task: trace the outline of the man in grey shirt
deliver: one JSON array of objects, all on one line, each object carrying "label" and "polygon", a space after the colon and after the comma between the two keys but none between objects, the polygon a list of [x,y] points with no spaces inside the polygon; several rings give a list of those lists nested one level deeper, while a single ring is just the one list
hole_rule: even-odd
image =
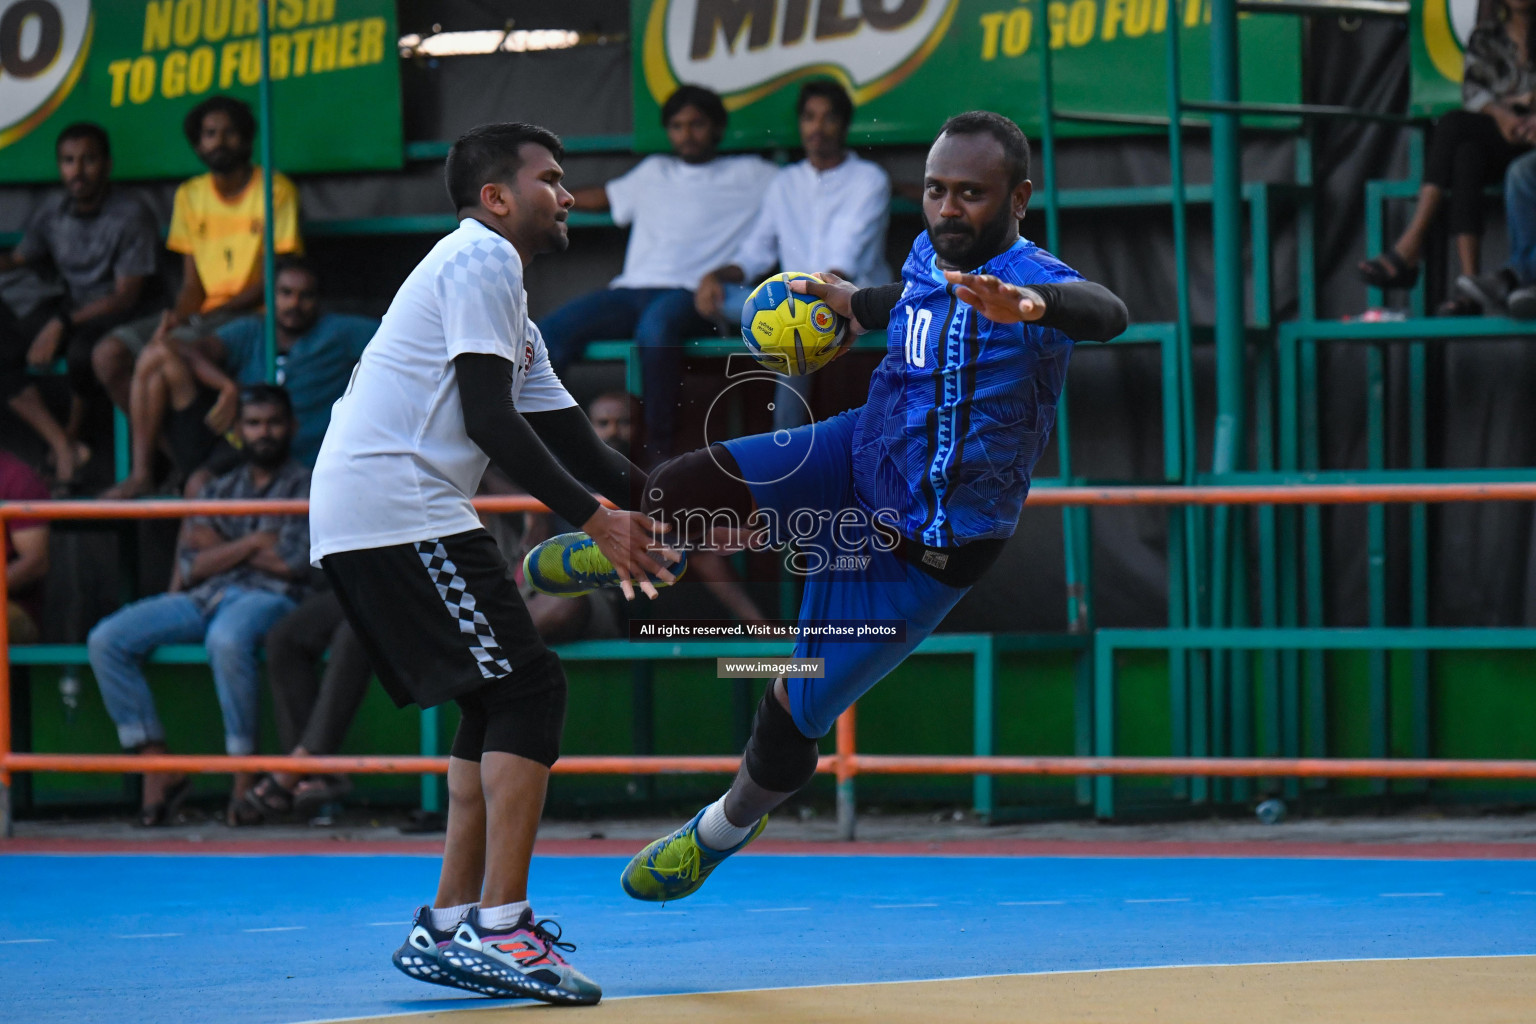
[{"label": "man in grey shirt", "polygon": [[[89,660],[123,747],[144,754],[165,752],[165,736],[142,667],[143,660],[160,644],[205,642],[224,721],[227,754],[254,754],[258,735],[260,674],[257,653],[269,628],[298,605],[309,580],[308,518],[302,515],[227,515],[189,519],[177,557],[189,590],[152,596],[129,605],[97,623],[88,636]],[[310,472],[290,457],[294,423],[288,393],[275,385],[253,385],[243,391],[238,426],[248,462],[207,484],[200,499],[292,499],[308,497]],[[178,801],[185,795],[189,778],[146,773],[140,821],[146,825],[160,825],[173,818]],[[230,816],[252,780],[248,775],[236,775]]]},{"label": "man in grey shirt", "polygon": [[[76,467],[89,453],[53,417],[26,372],[28,367],[47,367],[63,354],[68,364],[74,405],[70,418],[72,427],[78,429],[82,400],[101,393],[93,352],[108,330],[147,311],[159,245],[157,226],[149,209],[135,196],[110,186],[110,144],[106,132],[98,125],[82,122],[64,128],[55,145],[63,191],[50,194],[31,217],[21,243],[9,253],[0,253],[0,273],[26,266],[58,278],[66,295],[21,314],[0,302],[0,397],[43,438],[51,450],[57,482],[66,492],[72,483]],[[127,402],[126,377],[121,384],[123,405]]]}]

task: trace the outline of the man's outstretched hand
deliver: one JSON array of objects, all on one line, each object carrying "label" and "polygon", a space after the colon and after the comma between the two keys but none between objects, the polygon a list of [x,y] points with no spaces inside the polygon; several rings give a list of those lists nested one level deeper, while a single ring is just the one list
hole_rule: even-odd
[{"label": "man's outstretched hand", "polygon": [[654,576],[668,583],[675,583],[675,577],[652,553],[659,554],[672,564],[682,558],[676,551],[656,545],[655,534],[672,529],[670,524],[660,524],[641,513],[600,507],[580,529],[591,536],[600,551],[613,564],[619,575],[621,590],[627,600],[633,600],[635,583],[650,598],[655,599],[659,595],[648,577]]},{"label": "man's outstretched hand", "polygon": [[945,278],[956,286],[955,293],[958,298],[970,305],[987,318],[997,323],[1031,322],[1041,319],[1045,314],[1046,306],[1037,293],[1029,289],[1004,283],[994,276],[970,274],[956,271],[945,271]]}]

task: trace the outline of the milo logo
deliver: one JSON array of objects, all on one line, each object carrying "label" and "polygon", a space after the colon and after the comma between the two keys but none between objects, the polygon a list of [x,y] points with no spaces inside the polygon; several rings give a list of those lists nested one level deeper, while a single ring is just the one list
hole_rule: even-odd
[{"label": "milo logo", "polygon": [[682,82],[701,84],[721,93],[729,109],[738,109],[798,78],[828,74],[841,80],[858,104],[891,90],[925,61],[948,29],[959,0],[653,0],[644,30],[644,72],[648,88],[659,104]]},{"label": "milo logo", "polygon": [[1423,0],[1419,13],[1425,48],[1437,71],[1447,79],[1457,82],[1462,80],[1464,51],[1477,24],[1481,0]]},{"label": "milo logo", "polygon": [[14,143],[47,119],[69,94],[80,77],[92,35],[93,20],[90,0],[0,0],[0,149]]}]

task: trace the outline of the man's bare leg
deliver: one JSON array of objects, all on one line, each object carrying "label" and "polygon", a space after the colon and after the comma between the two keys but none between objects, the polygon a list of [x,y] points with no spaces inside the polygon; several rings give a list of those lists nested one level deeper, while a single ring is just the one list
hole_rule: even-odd
[{"label": "man's bare leg", "polygon": [[537,762],[515,755],[497,751],[486,751],[480,766],[480,780],[483,791],[486,820],[484,855],[485,876],[480,898],[483,907],[501,906],[526,900],[530,859],[547,789],[549,769]]},{"label": "man's bare leg", "polygon": [[53,456],[56,479],[62,484],[72,482],[78,459],[77,450],[63,427],[55,418],[45,403],[36,385],[28,384],[25,388],[10,399],[8,403],[10,409],[39,435],[49,448]]},{"label": "man's bare leg", "polygon": [[486,805],[481,782],[482,764],[450,756],[448,772],[449,803],[444,854],[439,884],[433,907],[441,909],[479,902],[484,875],[487,838],[487,822]]},{"label": "man's bare leg", "polygon": [[191,369],[172,345],[152,341],[145,349],[133,371],[129,408],[132,444],[132,459],[130,475],[105,493],[105,497],[122,499],[137,497],[153,488],[153,458],[161,439],[163,423],[168,411],[186,409],[196,399],[197,385]]},{"label": "man's bare leg", "polygon": [[126,413],[131,410],[131,384],[134,371],[134,355],[127,345],[114,336],[109,335],[96,344],[91,353],[92,370],[115,405]]},{"label": "man's bare leg", "polygon": [[103,494],[110,499],[136,498],[153,488],[153,461],[168,400],[168,390],[160,372],[164,349],[154,346],[146,349],[132,372],[127,407],[130,425],[131,459],[129,475]]}]

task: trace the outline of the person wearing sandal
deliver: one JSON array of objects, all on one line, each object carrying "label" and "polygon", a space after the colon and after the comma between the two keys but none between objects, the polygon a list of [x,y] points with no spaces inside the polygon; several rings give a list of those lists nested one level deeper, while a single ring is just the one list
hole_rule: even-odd
[{"label": "person wearing sandal", "polygon": [[[165,736],[142,666],[144,660],[159,644],[204,642],[223,717],[226,753],[240,755],[255,753],[259,721],[259,648],[267,631],[302,599],[308,583],[308,523],[304,516],[229,516],[191,517],[177,553],[181,576],[192,589],[149,597],[124,607],[96,624],[87,638],[89,660],[123,748],[147,754],[163,752]],[[285,390],[268,384],[247,388],[240,397],[239,432],[250,461],[205,486],[201,499],[300,499],[309,496],[309,471],[290,458],[289,445],[293,430],[291,406]],[[155,826],[174,819],[174,804],[184,793],[182,779],[146,773],[140,821]],[[237,774],[229,819],[251,781],[248,775]]]},{"label": "person wearing sandal", "polygon": [[[314,592],[267,633],[268,672],[280,745],[295,756],[336,754],[372,679],[372,670],[360,640],[344,616],[339,600],[327,584]],[[250,824],[291,814],[308,816],[348,795],[353,787],[348,776],[274,773],[260,777],[235,812],[238,824]],[[328,649],[330,655],[322,673],[317,672]]]},{"label": "person wearing sandal", "polygon": [[[0,273],[24,267],[40,269],[61,282],[65,296],[20,314],[0,302],[0,399],[47,444],[55,477],[53,497],[74,497],[79,472],[91,452],[77,437],[88,407],[104,415],[108,407],[91,362],[94,347],[109,330],[148,312],[156,296],[155,279],[159,238],[154,216],[137,195],[112,187],[110,139],[101,126],[83,121],[65,127],[56,139],[55,155],[63,189],[44,198],[30,218],[20,243],[10,252],[0,252]],[[27,369],[48,370],[63,356],[71,392],[71,412],[65,425],[55,418]]]},{"label": "person wearing sandal", "polygon": [[[1418,281],[1425,239],[1441,207],[1445,207],[1447,230],[1453,236],[1460,276],[1475,277],[1479,272],[1484,187],[1499,181],[1511,161],[1536,142],[1536,114],[1531,113],[1536,97],[1536,67],[1532,61],[1531,37],[1536,0],[1485,0],[1478,24],[1465,50],[1462,107],[1439,118],[1432,133],[1418,200],[1409,225],[1391,248],[1357,266],[1361,277],[1368,285],[1383,289],[1407,289]],[[1436,310],[1439,315],[1476,315],[1481,305],[1462,294],[1454,294]]]}]

